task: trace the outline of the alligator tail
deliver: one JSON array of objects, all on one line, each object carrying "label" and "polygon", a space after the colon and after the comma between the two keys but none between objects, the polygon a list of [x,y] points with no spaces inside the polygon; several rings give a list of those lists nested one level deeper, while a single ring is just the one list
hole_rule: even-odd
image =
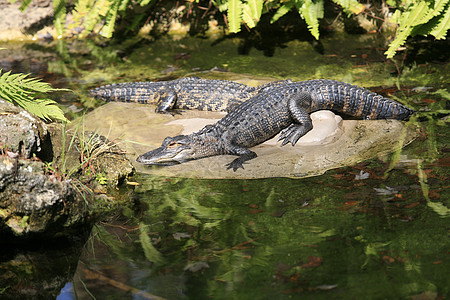
[{"label": "alligator tail", "polygon": [[331,80],[318,80],[321,84],[317,85],[317,80],[312,80],[316,82],[314,90],[316,95],[320,95],[316,102],[318,106],[313,109],[328,109],[332,110],[363,119],[388,119],[407,120],[415,111],[399,103],[363,88],[342,82]]},{"label": "alligator tail", "polygon": [[123,84],[112,84],[96,88],[89,91],[92,97],[106,101],[129,102],[135,102],[144,104],[151,103],[155,103],[157,99],[155,99],[154,89],[151,89],[149,83],[127,83]]}]

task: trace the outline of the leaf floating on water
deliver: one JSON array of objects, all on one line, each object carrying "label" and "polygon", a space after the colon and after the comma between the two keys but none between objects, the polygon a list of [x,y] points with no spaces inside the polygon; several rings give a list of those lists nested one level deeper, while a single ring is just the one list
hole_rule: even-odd
[{"label": "leaf floating on water", "polygon": [[265,211],[263,210],[265,209],[249,209],[248,212],[250,214],[257,214]]},{"label": "leaf floating on water", "polygon": [[395,259],[390,256],[389,256],[386,255],[382,257],[382,260],[386,263],[391,263],[389,264],[395,263]]},{"label": "leaf floating on water", "polygon": [[308,263],[301,265],[302,268],[308,268],[317,267],[321,265],[323,261],[324,260],[320,257],[316,256],[309,256],[308,259]]},{"label": "leaf floating on water", "polygon": [[198,272],[199,270],[209,268],[209,265],[205,262],[195,262],[187,265],[184,269],[184,271]]},{"label": "leaf floating on water", "polygon": [[335,288],[339,285],[335,284],[332,284],[334,285],[322,285],[316,286],[317,289],[322,290],[330,290]]},{"label": "leaf floating on water", "polygon": [[374,189],[378,195],[394,195],[398,193],[399,192],[395,189],[388,186],[385,187],[387,188],[374,188]]},{"label": "leaf floating on water", "polygon": [[173,234],[173,237],[177,240],[181,240],[183,238],[190,238],[191,236],[191,234],[181,232],[177,232]]},{"label": "leaf floating on water", "polygon": [[361,180],[368,179],[370,177],[370,173],[366,172],[365,172],[362,170],[361,170],[359,175],[355,175],[355,180]]},{"label": "leaf floating on water", "polygon": [[414,203],[409,204],[405,206],[403,207],[405,208],[412,208],[417,206],[420,205],[420,202],[416,202]]},{"label": "leaf floating on water", "polygon": [[281,217],[286,213],[286,210],[279,210],[281,211],[276,211],[272,213],[271,212],[271,216],[280,218]]}]

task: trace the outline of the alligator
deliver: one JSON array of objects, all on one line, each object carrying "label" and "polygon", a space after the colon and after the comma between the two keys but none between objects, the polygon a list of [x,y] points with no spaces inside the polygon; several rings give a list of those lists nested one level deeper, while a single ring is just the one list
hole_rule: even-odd
[{"label": "alligator", "polygon": [[[90,94],[95,98],[107,101],[134,102],[146,104],[157,104],[156,112],[163,113],[167,113],[176,108],[183,109],[192,109],[214,111],[229,111],[244,101],[249,99],[266,87],[275,84],[273,82],[256,87],[252,87],[232,81],[208,79],[203,79],[196,77],[188,77],[170,81],[150,82],[132,82],[106,85],[90,90]],[[276,81],[275,83],[293,82],[289,80],[284,81]]]},{"label": "alligator", "polygon": [[197,132],[191,134],[165,138],[161,146],[138,157],[137,162],[150,165],[169,165],[210,156],[221,155],[235,155],[239,156],[225,167],[234,171],[243,167],[244,163],[256,157],[256,153],[248,149],[269,139],[281,132],[279,139],[283,146],[290,143],[294,146],[300,138],[312,129],[312,123],[309,113],[323,109],[332,110],[362,119],[388,119],[407,120],[414,111],[406,106],[360,87],[338,81],[321,79],[298,82],[285,82],[267,86],[251,98],[240,104],[214,125],[209,125]]}]

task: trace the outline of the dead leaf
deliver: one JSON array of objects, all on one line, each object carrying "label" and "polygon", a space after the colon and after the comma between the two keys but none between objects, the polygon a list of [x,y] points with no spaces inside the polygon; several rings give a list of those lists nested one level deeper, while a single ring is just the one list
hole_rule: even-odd
[{"label": "dead leaf", "polygon": [[276,211],[272,213],[271,212],[271,216],[280,218],[281,217],[286,213],[286,210],[279,210],[281,211]]},{"label": "dead leaf", "polygon": [[386,263],[394,263],[395,261],[395,259],[389,256],[386,255],[382,257],[382,260]]},{"label": "dead leaf", "polygon": [[418,202],[416,202],[405,206],[403,207],[405,208],[412,208],[417,206],[421,204]]},{"label": "dead leaf", "polygon": [[308,259],[308,263],[301,265],[302,268],[308,268],[317,267],[321,265],[323,261],[324,260],[320,257],[316,256],[309,256]]}]

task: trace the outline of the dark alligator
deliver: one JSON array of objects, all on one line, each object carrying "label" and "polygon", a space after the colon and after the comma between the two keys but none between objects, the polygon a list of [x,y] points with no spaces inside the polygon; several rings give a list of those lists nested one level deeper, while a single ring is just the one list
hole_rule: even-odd
[{"label": "dark alligator", "polygon": [[309,113],[323,109],[329,109],[362,119],[390,119],[407,120],[414,111],[401,104],[383,97],[366,89],[345,83],[332,80],[311,80],[302,82],[286,82],[273,85],[268,85],[253,97],[239,105],[226,116],[213,125],[208,125],[198,132],[187,135],[181,135],[173,137],[167,137],[159,148],[141,155],[136,160],[141,163],[153,165],[167,165],[210,156],[227,154],[240,156],[226,166],[235,171],[239,168],[243,168],[243,163],[256,157],[256,153],[248,149],[269,139],[281,132],[279,140],[283,140],[282,146],[290,142],[293,147],[299,139],[312,129],[312,123]]},{"label": "dark alligator", "polygon": [[[170,81],[150,82],[136,82],[113,84],[100,87],[90,90],[91,96],[107,101],[133,102],[149,104],[157,104],[156,112],[167,112],[172,108],[205,110],[214,111],[228,111],[257,94],[262,89],[269,85],[268,84],[257,87],[250,87],[246,85],[231,81],[222,80],[202,79],[195,77],[188,77]],[[292,82],[291,81],[280,81],[276,83],[288,82]]]}]

